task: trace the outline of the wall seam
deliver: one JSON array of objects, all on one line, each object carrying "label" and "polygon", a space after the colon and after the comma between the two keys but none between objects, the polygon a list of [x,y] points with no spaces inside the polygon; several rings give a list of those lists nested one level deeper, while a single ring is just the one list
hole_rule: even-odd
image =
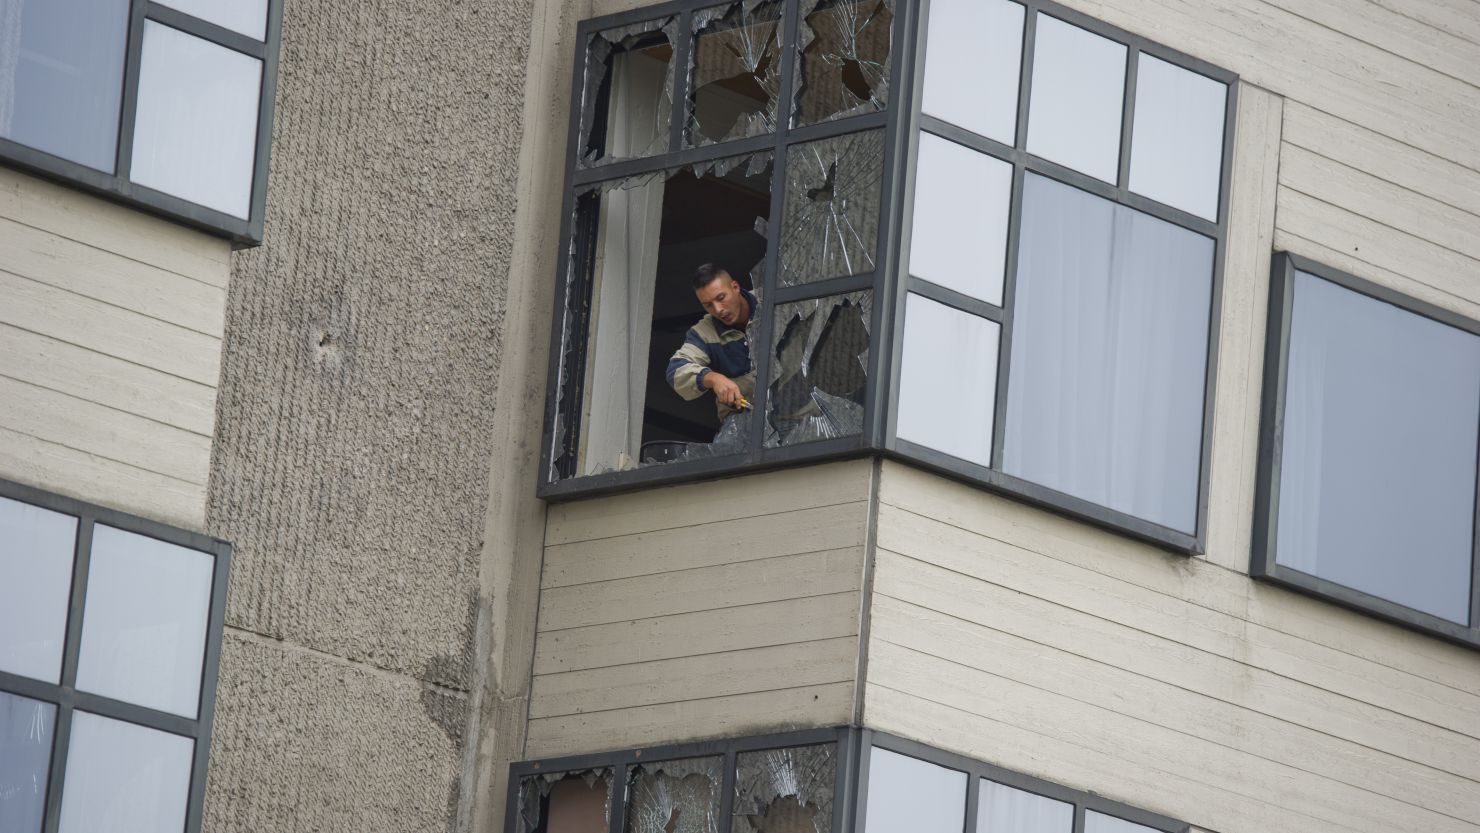
[{"label": "wall seam", "polygon": [[860,590],[857,658],[855,668],[852,724],[856,726],[864,726],[864,695],[867,676],[874,576],[874,569],[877,541],[880,483],[883,459],[876,456],[871,463],[865,535],[863,546],[863,570]]}]

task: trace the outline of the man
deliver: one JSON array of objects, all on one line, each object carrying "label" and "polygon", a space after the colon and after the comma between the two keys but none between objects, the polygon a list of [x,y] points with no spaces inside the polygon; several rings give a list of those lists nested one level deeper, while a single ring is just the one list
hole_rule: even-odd
[{"label": "man", "polygon": [[680,396],[687,400],[697,399],[707,391],[714,391],[718,416],[721,422],[737,411],[748,408],[755,384],[755,370],[751,355],[749,328],[757,321],[758,301],[755,295],[743,289],[724,269],[712,264],[703,264],[696,270],[692,283],[696,296],[707,314],[687,332],[685,342],[671,358],[666,373],[667,381]]}]

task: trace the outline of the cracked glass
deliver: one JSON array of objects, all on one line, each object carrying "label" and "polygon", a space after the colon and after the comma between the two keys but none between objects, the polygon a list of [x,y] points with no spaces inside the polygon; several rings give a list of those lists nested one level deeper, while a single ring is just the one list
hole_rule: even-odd
[{"label": "cracked glass", "polygon": [[774,447],[862,434],[867,385],[872,302],[871,290],[783,304],[776,309],[767,404],[765,447]]},{"label": "cracked glass", "polygon": [[614,779],[611,767],[581,771],[553,773],[525,777],[520,784],[518,815],[516,830],[520,833],[606,833],[609,827],[611,787]]},{"label": "cracked glass", "polygon": [[802,126],[883,110],[888,100],[891,35],[894,12],[893,3],[888,0],[803,0],[796,76],[798,81],[796,124]]},{"label": "cracked glass", "polygon": [[872,130],[795,145],[787,149],[785,198],[780,249],[780,286],[792,286],[845,276],[868,273],[874,269],[877,248],[883,156],[883,131]]},{"label": "cracked glass", "polygon": [[781,16],[783,5],[779,0],[744,0],[739,3],[696,11],[691,94],[692,111],[688,123],[689,142],[696,146],[765,134],[776,131],[781,67]]},{"label": "cracked glass", "polygon": [[831,744],[738,753],[736,757],[736,773],[732,833],[829,833],[832,827],[832,812],[836,767],[836,746]]},{"label": "cracked glass", "polygon": [[49,776],[49,767],[55,727],[56,705],[0,691],[0,829],[12,833],[37,833],[41,830]]},{"label": "cracked glass", "polygon": [[627,833],[718,833],[720,793],[723,779],[723,756],[638,764],[631,768],[628,789]]},{"label": "cracked glass", "polygon": [[659,154],[667,151],[672,104],[674,42],[678,35],[678,17],[670,17],[597,32],[590,39],[582,98],[579,160],[583,165]]},{"label": "cracked glass", "polygon": [[578,193],[571,242],[562,360],[559,368],[560,402],[553,433],[553,474],[564,477],[590,475],[748,450],[745,420],[721,417],[713,393],[681,392],[667,376],[672,360],[704,313],[690,284],[695,268],[702,263],[720,264],[747,292],[761,287],[771,200],[771,153],[759,152],[589,185]]}]

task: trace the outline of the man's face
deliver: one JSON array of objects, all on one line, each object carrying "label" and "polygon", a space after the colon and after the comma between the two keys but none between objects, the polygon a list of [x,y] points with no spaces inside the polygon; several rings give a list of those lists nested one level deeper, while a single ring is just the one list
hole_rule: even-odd
[{"label": "man's face", "polygon": [[747,303],[737,282],[726,273],[719,273],[705,286],[696,290],[697,298],[705,310],[727,326],[734,327],[744,324],[749,311]]}]

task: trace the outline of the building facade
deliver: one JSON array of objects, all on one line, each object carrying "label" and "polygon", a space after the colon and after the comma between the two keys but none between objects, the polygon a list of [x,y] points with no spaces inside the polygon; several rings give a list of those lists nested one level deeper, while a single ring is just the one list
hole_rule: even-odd
[{"label": "building facade", "polygon": [[[248,831],[945,831],[1480,831],[1480,566],[1475,551],[1480,345],[1480,10],[1467,0],[1247,0],[1213,5],[1162,0],[763,2],[262,2],[260,26],[206,2],[0,2],[0,531],[0,743],[0,829]],[[759,372],[753,409],[721,427],[709,399],[670,399],[661,364],[695,319],[688,274],[714,259],[762,297],[749,352]],[[36,81],[56,63],[117,93],[116,110]],[[99,24],[98,47],[69,54],[64,7]],[[118,529],[181,561],[125,560]],[[170,37],[202,53],[183,71],[158,56]],[[79,123],[35,115],[75,97]],[[208,78],[214,86],[170,90],[159,78]],[[95,114],[114,132],[72,141]]]}]

